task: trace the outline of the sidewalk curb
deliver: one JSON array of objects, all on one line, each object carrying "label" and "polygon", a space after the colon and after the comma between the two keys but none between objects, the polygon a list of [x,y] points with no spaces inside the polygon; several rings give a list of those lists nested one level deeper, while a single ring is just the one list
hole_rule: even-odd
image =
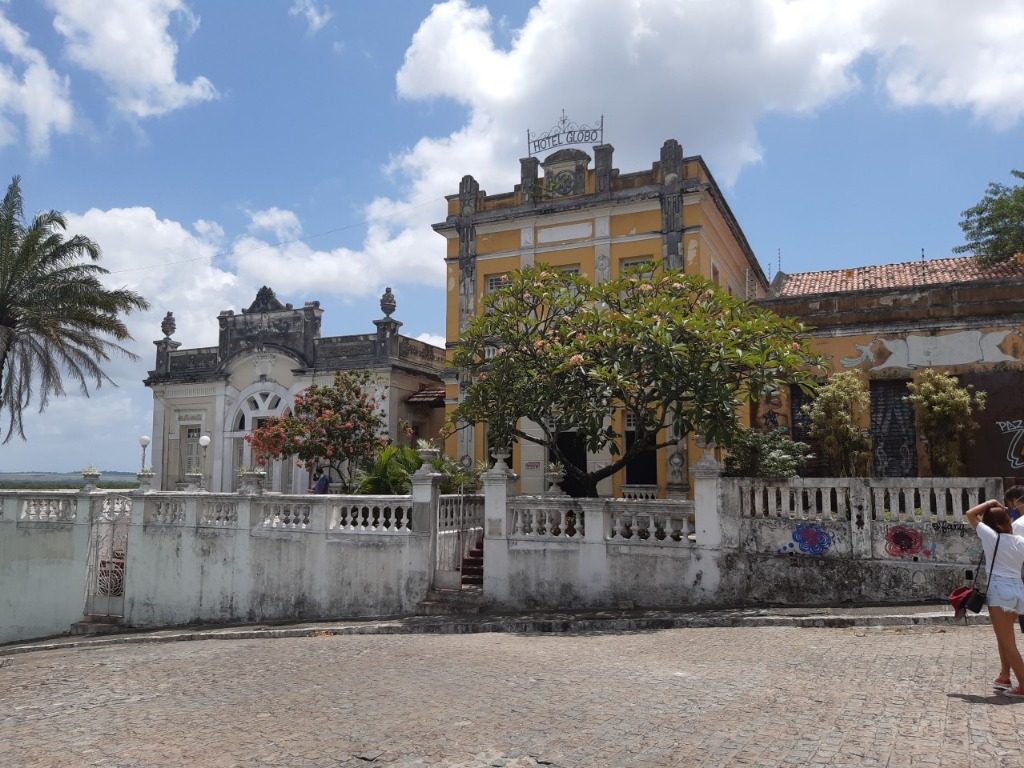
[{"label": "sidewalk curb", "polygon": [[[29,643],[0,647],[0,657],[32,652],[68,649],[97,648],[115,645],[162,643],[204,640],[272,639],[359,635],[515,633],[532,634],[563,634],[587,632],[629,632],[674,629],[746,627],[853,628],[857,627],[942,626],[952,628],[964,625],[946,612],[861,616],[823,615],[808,616],[687,614],[680,616],[664,616],[605,618],[540,617],[536,618],[508,617],[483,618],[466,616],[420,621],[416,617],[354,624],[331,622],[288,627],[203,629],[168,633],[159,629],[149,633],[121,633],[71,640]],[[967,626],[989,625],[988,615],[978,614]]]}]

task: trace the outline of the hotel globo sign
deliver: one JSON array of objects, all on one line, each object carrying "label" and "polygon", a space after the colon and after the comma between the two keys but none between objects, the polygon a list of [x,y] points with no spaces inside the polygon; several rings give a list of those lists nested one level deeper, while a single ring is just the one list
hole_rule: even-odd
[{"label": "hotel globo sign", "polygon": [[598,144],[603,143],[603,115],[595,126],[580,125],[570,121],[563,110],[557,125],[545,133],[537,135],[527,130],[528,150],[530,156],[561,146],[565,146],[581,144]]}]

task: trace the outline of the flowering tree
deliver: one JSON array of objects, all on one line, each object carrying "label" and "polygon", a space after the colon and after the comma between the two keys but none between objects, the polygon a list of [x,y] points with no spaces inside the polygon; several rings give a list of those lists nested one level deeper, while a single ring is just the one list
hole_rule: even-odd
[{"label": "flowering tree", "polygon": [[290,414],[265,420],[245,438],[252,448],[255,461],[262,466],[269,460],[296,456],[300,465],[310,471],[317,466],[330,467],[332,477],[340,479],[345,491],[349,490],[350,470],[370,459],[387,443],[386,428],[380,401],[367,393],[371,383],[367,372],[339,372],[331,386],[312,385],[297,395]]},{"label": "flowering tree", "polygon": [[[543,445],[588,495],[596,495],[596,483],[620,470],[640,453],[673,444],[680,436],[693,432],[727,446],[740,429],[739,406],[791,380],[809,389],[821,358],[810,350],[804,326],[722,292],[704,278],[679,271],[658,272],[652,263],[595,286],[581,276],[537,264],[511,274],[501,288],[485,297],[483,312],[472,319],[454,351],[454,361],[466,380],[463,399],[449,420],[449,429],[481,422],[488,423],[490,444],[501,447],[519,439]],[[574,430],[592,454],[607,448],[613,460],[590,473],[572,463],[559,447],[558,434]],[[630,416],[634,437],[627,449],[611,415],[618,408]],[[523,429],[523,418],[535,422],[536,432]]]},{"label": "flowering tree", "polygon": [[962,459],[964,448],[973,443],[972,433],[977,429],[976,412],[984,409],[987,397],[986,392],[972,392],[972,386],[961,386],[957,377],[930,369],[924,369],[914,376],[914,381],[907,385],[910,394],[904,399],[914,407],[916,429],[926,441],[932,475],[953,477],[962,474],[965,467]]},{"label": "flowering tree", "polygon": [[803,412],[810,418],[809,436],[815,441],[815,447],[822,455],[831,473],[844,477],[867,476],[870,468],[872,449],[870,437],[861,425],[867,422],[870,405],[870,396],[865,381],[859,371],[843,371],[832,376],[817,391],[813,402],[802,407]]}]

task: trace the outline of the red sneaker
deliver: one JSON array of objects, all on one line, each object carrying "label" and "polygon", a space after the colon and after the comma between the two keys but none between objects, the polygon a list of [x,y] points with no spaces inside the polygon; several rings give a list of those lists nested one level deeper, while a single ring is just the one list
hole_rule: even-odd
[{"label": "red sneaker", "polygon": [[1024,688],[1020,686],[1012,689],[1003,690],[1002,694],[1012,698],[1024,698]]},{"label": "red sneaker", "polygon": [[993,682],[993,686],[998,689],[1009,689],[1012,687],[1012,683],[1009,677],[1003,678],[997,677]]}]

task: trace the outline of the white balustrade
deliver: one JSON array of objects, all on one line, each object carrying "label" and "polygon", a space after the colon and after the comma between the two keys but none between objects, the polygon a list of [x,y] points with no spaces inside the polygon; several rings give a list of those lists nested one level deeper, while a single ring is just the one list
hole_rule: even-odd
[{"label": "white balustrade", "polygon": [[310,521],[311,505],[307,503],[286,502],[257,502],[258,514],[257,519],[261,520],[263,529],[290,531],[305,530],[309,528]]},{"label": "white balustrade", "polygon": [[512,518],[511,533],[513,537],[581,539],[585,536],[585,514],[582,508],[569,497],[517,497],[509,500]]},{"label": "white balustrade", "polygon": [[383,496],[379,497],[367,496],[331,497],[331,508],[328,530],[340,532],[408,533],[411,529],[412,498],[408,497]]},{"label": "white balustrade", "polygon": [[23,500],[19,520],[29,522],[68,523],[75,523],[77,503],[75,496],[69,495],[65,496],[46,496],[30,497]]},{"label": "white balustrade", "polygon": [[238,520],[238,501],[210,500],[204,500],[200,501],[199,512],[199,525],[207,527],[231,528],[236,527]]},{"label": "white balustrade", "polygon": [[626,503],[618,502],[609,506],[607,519],[606,540],[610,543],[623,543],[627,542],[636,544],[655,543],[671,544],[676,543],[688,544],[695,533],[692,517],[692,503],[683,502],[672,505],[662,503],[657,505],[641,503]]},{"label": "white balustrade", "polygon": [[746,478],[724,478],[722,482],[733,482],[738,484],[741,516],[749,518],[776,518],[802,520],[849,520],[854,516],[853,506],[856,498],[864,499],[872,519],[890,522],[958,523],[963,521],[963,513],[986,497],[986,479],[979,478],[796,478],[786,481],[774,481]]},{"label": "white balustrade", "polygon": [[176,499],[150,499],[146,498],[145,505],[144,522],[148,525],[167,526],[184,524],[185,519],[185,501]]}]

